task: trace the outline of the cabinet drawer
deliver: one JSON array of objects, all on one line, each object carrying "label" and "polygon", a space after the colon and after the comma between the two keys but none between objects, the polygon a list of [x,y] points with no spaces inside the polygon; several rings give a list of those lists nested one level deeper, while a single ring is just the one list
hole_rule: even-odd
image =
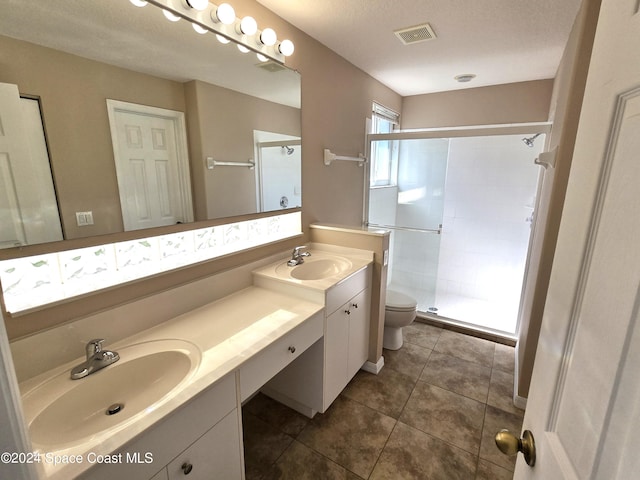
[{"label": "cabinet drawer", "polygon": [[318,313],[272,344],[263,351],[255,355],[240,368],[240,383],[241,401],[246,400],[286,366],[320,338],[323,334],[323,311]]},{"label": "cabinet drawer", "polygon": [[368,286],[369,286],[371,277],[371,266],[368,266],[339,283],[326,292],[326,315],[329,316],[350,299]]}]

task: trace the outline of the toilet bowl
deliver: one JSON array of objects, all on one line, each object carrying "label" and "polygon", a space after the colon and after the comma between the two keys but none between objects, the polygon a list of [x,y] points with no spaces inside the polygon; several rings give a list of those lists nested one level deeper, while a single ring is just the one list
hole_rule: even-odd
[{"label": "toilet bowl", "polygon": [[392,290],[387,290],[386,297],[383,342],[383,348],[391,350],[397,350],[401,348],[403,344],[402,328],[412,323],[416,317],[416,313],[417,303],[415,299],[408,295]]}]

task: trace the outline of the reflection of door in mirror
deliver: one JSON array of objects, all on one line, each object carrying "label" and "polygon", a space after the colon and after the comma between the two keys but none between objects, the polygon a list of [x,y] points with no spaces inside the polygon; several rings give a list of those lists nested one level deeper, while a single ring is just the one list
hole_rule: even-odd
[{"label": "reflection of door in mirror", "polygon": [[7,84],[0,84],[0,248],[7,248],[17,246],[62,240],[62,232],[38,99],[20,98],[17,85]]},{"label": "reflection of door in mirror", "polygon": [[116,169],[124,227],[127,231],[194,221],[193,217],[184,114],[180,112],[117,101],[107,100]]},{"label": "reflection of door in mirror", "polygon": [[280,209],[292,208],[301,206],[301,142],[299,137],[255,130],[254,135],[258,168],[256,170],[257,177],[256,181],[257,189],[258,211],[272,211]]}]

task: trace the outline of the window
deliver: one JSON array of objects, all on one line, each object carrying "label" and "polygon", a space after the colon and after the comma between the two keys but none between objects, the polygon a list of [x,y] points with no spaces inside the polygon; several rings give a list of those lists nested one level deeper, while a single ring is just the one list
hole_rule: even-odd
[{"label": "window", "polygon": [[[390,140],[380,140],[372,142],[371,148],[371,159],[370,186],[389,186],[397,183],[397,142]],[[390,133],[398,127],[399,123],[399,114],[391,110],[376,103],[373,103],[372,114],[372,122],[371,133]]]}]

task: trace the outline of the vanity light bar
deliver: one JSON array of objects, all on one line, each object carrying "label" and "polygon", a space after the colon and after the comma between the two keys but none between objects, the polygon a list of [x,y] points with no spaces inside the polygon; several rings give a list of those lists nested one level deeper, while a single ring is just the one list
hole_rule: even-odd
[{"label": "vanity light bar", "polygon": [[[199,27],[196,31],[208,30],[214,33],[218,38],[231,39],[250,50],[284,64],[286,57],[294,53],[294,44],[289,40],[278,41],[275,31],[269,27],[261,31],[258,29],[256,21],[252,17],[236,18],[234,9],[228,4],[224,3],[218,6],[205,0],[147,0],[147,2],[158,7],[168,14],[192,22],[194,27]],[[144,6],[140,0],[130,0],[135,6]]]}]

